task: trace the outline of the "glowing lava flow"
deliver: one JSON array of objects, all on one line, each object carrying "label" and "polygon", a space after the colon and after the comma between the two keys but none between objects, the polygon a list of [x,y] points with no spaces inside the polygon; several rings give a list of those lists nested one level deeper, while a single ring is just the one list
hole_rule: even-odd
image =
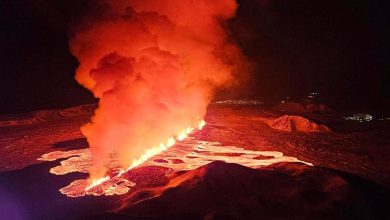
[{"label": "glowing lava flow", "polygon": [[[149,149],[142,155],[137,159],[133,160],[132,164],[126,169],[125,170],[121,170],[115,177],[120,177],[125,173],[130,170],[140,165],[149,159],[173,146],[176,142],[176,140],[181,141],[182,141],[187,138],[189,134],[193,132],[195,129],[191,127],[187,127],[177,135],[176,139],[172,138],[172,137],[167,140],[166,143],[161,143],[157,146],[155,146]],[[111,177],[107,176],[104,177],[92,180],[92,184],[91,184],[85,188],[85,192],[111,179]],[[206,124],[205,120],[201,120],[198,125],[198,130],[201,130]]]},{"label": "glowing lava flow", "polygon": [[198,126],[198,129],[201,130],[206,124],[207,123],[203,120],[202,119]]},{"label": "glowing lava flow", "polygon": [[175,144],[176,142],[174,138],[169,138],[166,143],[162,143],[158,146],[147,150],[140,158],[136,159],[133,161],[131,166],[130,166],[125,170],[120,171],[117,176],[121,176],[124,173],[131,169],[136,167],[140,165],[155,155],[156,155],[167,149]]},{"label": "glowing lava flow", "polygon": [[[233,163],[256,169],[279,163],[302,163],[312,167],[312,164],[284,154],[278,151],[267,151],[253,150],[232,146],[222,145],[218,142],[203,141],[187,135],[196,130],[190,127],[185,129],[173,138],[169,138],[165,143],[152,148],[146,151],[142,156],[135,160],[125,169],[119,171],[120,163],[116,154],[112,154],[105,166],[112,171],[110,176],[106,175],[105,177],[97,179],[81,179],[75,180],[68,185],[58,190],[63,194],[69,197],[80,197],[89,195],[100,196],[122,195],[137,189],[137,183],[140,187],[144,187],[145,181],[158,181],[165,177],[169,179],[169,175],[181,171],[193,170],[206,165],[213,161],[223,161],[227,163]],[[60,165],[51,168],[50,173],[57,175],[63,175],[74,172],[87,173],[92,165],[92,158],[90,148],[66,151],[55,151],[43,155],[37,160],[48,161],[55,161],[61,159]],[[197,129],[201,130],[206,122],[202,121],[198,125]],[[185,138],[185,140],[178,142],[181,138]]]},{"label": "glowing lava flow", "polygon": [[[274,151],[265,151],[251,150],[233,146],[222,145],[218,142],[201,141],[189,136],[188,138],[183,141],[174,145],[144,161],[134,162],[133,166],[137,166],[137,169],[131,169],[123,175],[115,174],[107,178],[97,179],[94,182],[90,179],[79,179],[60,189],[61,193],[69,197],[79,197],[88,195],[99,196],[104,195],[108,196],[115,195],[122,195],[128,192],[139,183],[144,184],[144,181],[149,181],[150,174],[158,179],[162,177],[157,173],[164,172],[164,176],[169,175],[178,171],[184,171],[193,170],[205,165],[213,161],[224,161],[228,163],[233,163],[252,168],[257,169],[282,162],[287,163],[302,163],[313,167],[313,164],[300,160],[294,157],[284,155],[282,152]],[[92,164],[92,160],[89,148],[66,151],[55,151],[43,155],[38,160],[47,161],[55,161],[61,159],[60,164],[50,169],[50,173],[57,175],[64,175],[75,172],[83,173],[87,173]],[[120,166],[116,156],[113,154],[111,160],[105,165],[111,170],[115,170]],[[138,179],[149,175],[148,180]],[[154,174],[149,173],[150,170]]]},{"label": "glowing lava flow", "polygon": [[108,176],[105,177],[93,180],[92,184],[84,189],[87,191],[92,188],[103,183],[104,182],[110,179],[110,177]]}]

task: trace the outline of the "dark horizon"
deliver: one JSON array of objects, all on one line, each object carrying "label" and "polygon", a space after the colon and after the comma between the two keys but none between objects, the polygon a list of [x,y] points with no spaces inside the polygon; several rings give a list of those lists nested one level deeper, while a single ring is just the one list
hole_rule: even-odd
[{"label": "dark horizon", "polygon": [[[241,0],[237,15],[229,24],[232,35],[241,46],[244,52],[258,67],[252,75],[249,84],[238,91],[222,92],[219,96],[233,98],[227,94],[240,95],[247,98],[261,97],[267,100],[276,100],[285,96],[300,97],[310,92],[319,92],[325,103],[336,109],[380,110],[384,112],[389,108],[389,62],[388,57],[389,43],[388,16],[385,9],[387,1],[308,1],[256,0],[245,1]],[[1,1],[0,20],[2,27],[0,35],[1,49],[1,64],[2,69],[0,85],[0,113],[13,113],[52,108],[59,108],[96,102],[91,93],[79,85],[73,78],[78,62],[68,51],[68,37],[71,24],[76,22],[86,9],[89,1],[66,1],[44,0],[36,1],[28,0],[20,1]]]}]

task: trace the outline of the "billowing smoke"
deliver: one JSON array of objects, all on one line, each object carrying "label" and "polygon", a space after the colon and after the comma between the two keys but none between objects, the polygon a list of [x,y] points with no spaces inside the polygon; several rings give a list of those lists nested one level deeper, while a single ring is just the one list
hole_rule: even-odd
[{"label": "billowing smoke", "polygon": [[107,171],[104,165],[112,154],[118,155],[122,166],[126,167],[149,148],[178,135],[180,131],[189,126],[195,127],[204,116],[208,105],[217,89],[226,88],[234,84],[245,61],[238,46],[233,43],[226,28],[226,21],[234,16],[238,5],[234,0],[107,0],[98,2],[93,9],[74,29],[70,42],[71,51],[80,62],[76,75],[77,81],[91,91],[99,100],[99,106],[90,122],[81,128],[82,132],[87,138],[93,158],[93,167],[90,171],[91,177],[102,177]]}]

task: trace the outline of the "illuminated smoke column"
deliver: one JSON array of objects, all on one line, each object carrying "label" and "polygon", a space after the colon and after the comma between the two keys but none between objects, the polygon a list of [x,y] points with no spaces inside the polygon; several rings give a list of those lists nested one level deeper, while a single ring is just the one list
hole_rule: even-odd
[{"label": "illuminated smoke column", "polygon": [[216,90],[233,85],[246,62],[238,47],[233,43],[226,28],[226,21],[234,16],[238,5],[234,0],[124,0],[113,1],[93,1],[97,3],[73,30],[70,42],[71,51],[80,62],[76,75],[77,81],[91,91],[99,100],[99,106],[90,122],[81,128],[82,132],[87,138],[92,155],[93,167],[89,172],[92,178],[103,177],[107,171],[105,165],[111,153],[118,154],[122,167],[127,167],[150,148],[164,142],[170,137],[175,137],[185,128],[189,126],[196,127],[205,114],[207,106]]}]

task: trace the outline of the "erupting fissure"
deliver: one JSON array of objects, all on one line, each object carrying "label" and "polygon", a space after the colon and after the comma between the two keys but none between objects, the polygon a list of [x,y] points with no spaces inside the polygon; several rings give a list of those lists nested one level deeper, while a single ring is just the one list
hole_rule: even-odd
[{"label": "erupting fissure", "polygon": [[71,51],[80,62],[75,78],[81,84],[91,91],[100,102],[90,122],[80,128],[86,137],[91,151],[92,165],[89,169],[91,184],[86,189],[103,183],[111,178],[106,165],[110,160],[110,155],[114,154],[118,156],[120,169],[119,176],[127,170],[137,166],[152,156],[172,146],[176,140],[181,141],[197,128],[201,129],[205,125],[204,121],[198,122],[205,116],[207,108],[216,90],[237,84],[238,80],[244,78],[248,64],[240,49],[230,37],[226,22],[234,16],[238,6],[235,0],[115,0],[99,0],[91,2],[91,8],[81,21],[72,29],[69,43]]},{"label": "erupting fissure", "polygon": [[[170,137],[165,143],[161,143],[157,146],[155,146],[147,150],[146,151],[140,158],[133,160],[132,164],[125,170],[120,170],[116,176],[116,177],[120,177],[121,176],[126,172],[140,165],[149,159],[158,154],[166,150],[170,147],[174,145],[177,141],[175,140],[182,141],[189,136],[188,135],[192,133],[195,129],[191,127],[188,127],[178,134],[176,138],[177,139]],[[108,175],[104,177],[96,179],[93,179],[91,184],[85,188],[85,192],[111,179]],[[201,120],[198,125],[198,130],[201,130],[206,124],[205,120]]]}]

